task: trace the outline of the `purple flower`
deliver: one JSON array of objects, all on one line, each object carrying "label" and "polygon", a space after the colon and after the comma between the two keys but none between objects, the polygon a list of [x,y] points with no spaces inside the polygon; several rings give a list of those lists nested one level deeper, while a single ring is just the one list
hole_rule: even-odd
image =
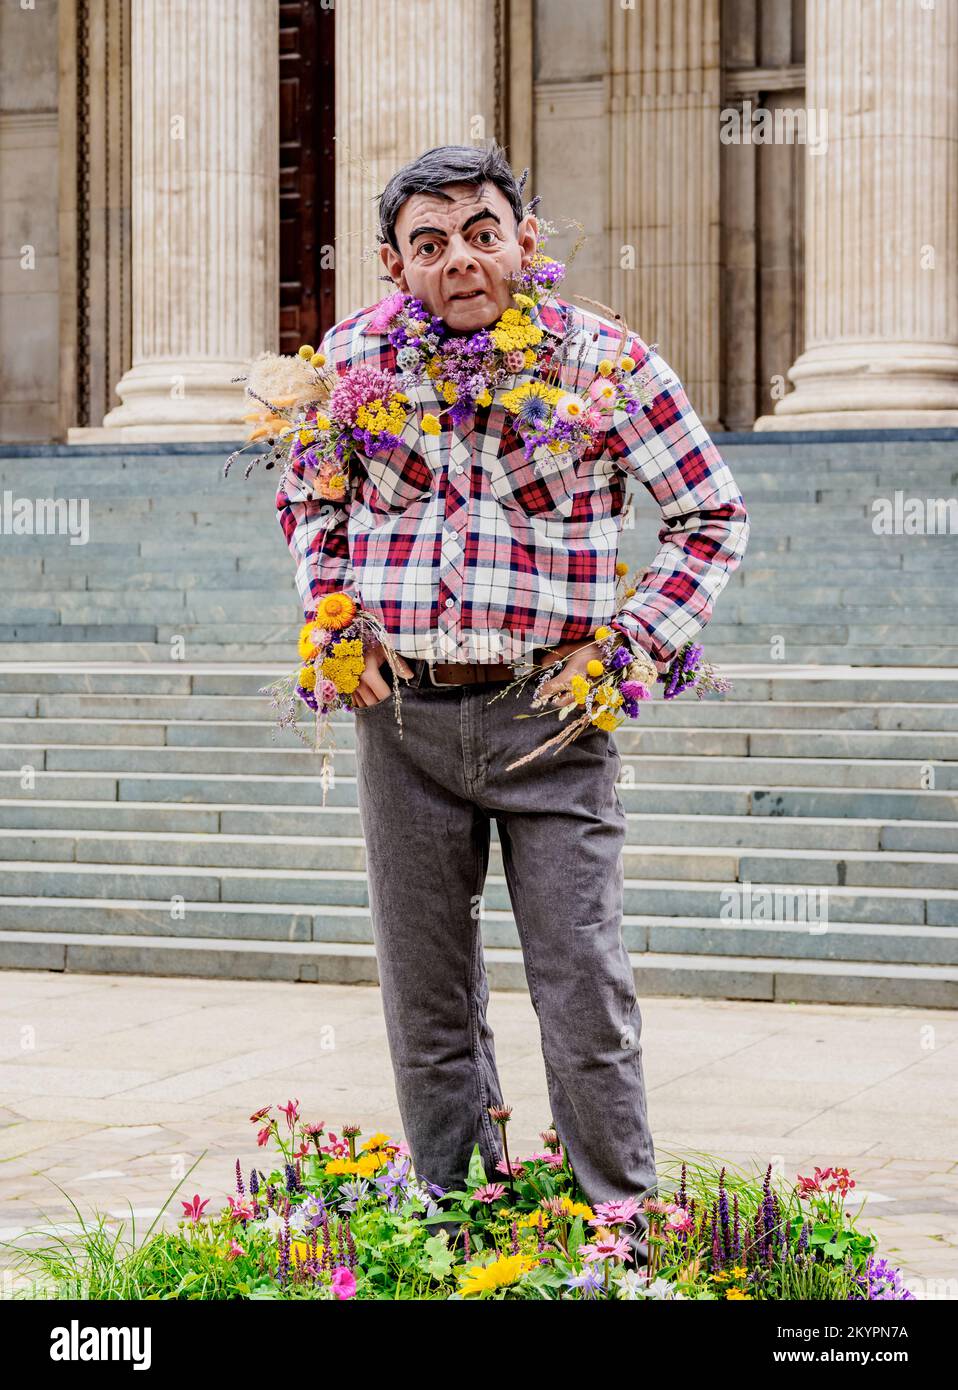
[{"label": "purple flower", "polygon": [[603,1291],[602,1281],[595,1267],[590,1267],[579,1275],[571,1275],[565,1280],[566,1287],[581,1289],[582,1296],[588,1298],[595,1298],[600,1296]]}]

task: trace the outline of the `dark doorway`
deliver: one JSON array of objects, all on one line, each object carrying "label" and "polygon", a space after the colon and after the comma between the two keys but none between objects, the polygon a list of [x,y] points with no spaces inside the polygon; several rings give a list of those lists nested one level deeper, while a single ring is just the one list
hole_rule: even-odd
[{"label": "dark doorway", "polygon": [[328,327],[335,321],[333,251],[334,243],[334,72],[334,7],[308,0],[284,0],[280,5],[280,327],[280,353],[293,354],[303,342],[317,345]]}]

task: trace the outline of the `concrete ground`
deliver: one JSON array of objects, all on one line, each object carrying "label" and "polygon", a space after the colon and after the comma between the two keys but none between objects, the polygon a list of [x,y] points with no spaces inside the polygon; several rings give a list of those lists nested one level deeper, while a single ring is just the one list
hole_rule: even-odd
[{"label": "concrete ground", "polygon": [[[248,1170],[259,1154],[247,1116],[260,1106],[298,1097],[302,1116],[337,1129],[346,1120],[401,1135],[377,988],[11,971],[0,977],[0,1240],[12,1241],[28,1226],[74,1220],[58,1182],[83,1210],[128,1217],[130,1203],[143,1230],[182,1174],[207,1150],[177,1198],[198,1192],[218,1207],[232,1189],[235,1158]],[[866,1203],[859,1224],[877,1230],[883,1254],[903,1268],[917,1297],[958,1298],[958,1013],[839,1005],[786,1005],[653,997],[642,1001],[644,1065],[659,1166],[697,1151],[755,1170],[772,1161],[787,1178],[819,1166],[848,1166]],[[550,1118],[535,1015],[525,994],[495,993],[490,1006],[505,1100],[513,1106],[509,1149],[521,1156]]]}]

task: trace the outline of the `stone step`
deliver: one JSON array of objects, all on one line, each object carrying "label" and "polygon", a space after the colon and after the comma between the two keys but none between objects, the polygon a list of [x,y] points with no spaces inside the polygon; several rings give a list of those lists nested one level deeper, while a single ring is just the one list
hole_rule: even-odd
[{"label": "stone step", "polygon": [[[801,884],[816,887],[854,887],[958,890],[958,852],[883,852],[871,847],[865,849],[771,846],[687,841],[683,839],[638,842],[634,825],[624,852],[625,872],[629,878]],[[7,829],[0,840],[0,861],[31,861],[138,866],[271,869],[321,869],[325,871],[366,872],[365,848],[361,834],[351,835],[337,823],[329,826],[329,835],[309,835],[148,832],[107,833],[86,828],[69,831],[61,828]],[[502,874],[501,852],[494,836],[491,862],[494,873]],[[680,827],[673,821],[673,836]]]},{"label": "stone step", "polygon": [[[372,945],[310,941],[263,941],[119,934],[109,937],[86,933],[1,931],[0,936],[0,967],[67,972],[267,980],[349,984],[378,982],[377,963]],[[953,967],[879,963],[675,954],[629,953],[638,997],[685,996],[788,1002],[843,1003],[954,1009],[958,1003],[958,974]],[[486,968],[490,987],[499,990],[527,991],[521,951],[493,948],[486,950]]]},{"label": "stone step", "polygon": [[[13,722],[28,719],[38,726],[65,729],[71,725],[129,730],[131,742],[139,741],[132,734],[142,724],[159,723],[168,730],[183,726],[183,732],[160,742],[193,741],[193,734],[185,730],[195,724],[209,729],[209,742],[222,742],[221,729],[236,727],[245,731],[264,726],[273,727],[269,699],[254,695],[210,696],[187,694],[188,681],[182,694],[86,694],[0,693],[0,722],[6,741],[13,741]],[[826,705],[809,702],[738,701],[731,697],[721,700],[657,700],[645,706],[638,729],[745,729],[749,732],[793,729],[958,732],[958,706],[932,703],[873,705],[849,702]],[[350,740],[352,726],[350,715],[333,721],[337,742]],[[79,727],[75,737],[60,736],[56,741],[89,741]],[[304,727],[313,716],[303,708],[298,722]],[[229,723],[223,717],[228,713],[235,717]]]},{"label": "stone step", "polygon": [[[745,725],[712,726],[703,710],[703,724],[655,727],[655,707],[645,711],[647,718],[621,726],[614,739],[623,756],[774,757],[787,759],[916,760],[923,765],[934,751],[936,765],[958,760],[958,733],[939,730],[783,728],[773,727],[753,729]],[[192,748],[226,753],[246,750],[303,756],[305,750],[293,732],[279,731],[269,719],[140,719],[130,720],[41,716],[18,718],[0,715],[0,767],[12,748],[45,748],[52,753],[74,747],[88,748],[91,758],[97,748]],[[350,716],[331,724],[338,750],[353,750],[356,730]],[[288,759],[274,767],[250,766],[252,771],[285,770]],[[311,726],[304,718],[299,724],[304,737],[311,737]],[[239,770],[223,764],[222,771]],[[56,767],[55,756],[46,765]],[[667,701],[658,708],[668,709]]]},{"label": "stone step", "polygon": [[[163,900],[171,916],[181,901],[286,905],[304,912],[309,901],[354,908],[367,907],[366,876],[360,867],[262,869],[232,865],[216,868],[184,864],[109,864],[10,859],[0,862],[0,893],[3,899],[4,921],[13,927],[16,908],[11,899],[43,895],[48,900],[75,898]],[[873,887],[863,884],[838,886],[816,880],[795,881],[767,876],[767,882],[748,879],[753,902],[770,886],[780,899],[797,904],[789,911],[819,920],[822,890],[827,888],[827,923],[890,923],[958,927],[958,890],[938,888]],[[729,873],[714,879],[631,877],[625,881],[625,913],[650,913],[661,917],[690,916],[695,918],[721,916],[721,909],[746,891]],[[482,896],[490,909],[508,910],[509,897],[504,877],[490,873]],[[735,856],[714,856],[712,864],[730,870]],[[764,861],[755,853],[742,862],[760,870]],[[362,848],[352,847],[352,860],[358,866]],[[350,853],[344,845],[339,856],[349,861]],[[742,914],[743,908],[728,907],[727,911]]]},{"label": "stone step", "polygon": [[[708,784],[704,781],[682,783],[677,778],[664,782],[619,783],[619,795],[628,810],[654,803],[663,813],[817,817],[861,816],[899,820],[954,820],[958,815],[958,796],[947,790],[897,790],[863,787]],[[116,801],[257,804],[280,804],[294,795],[300,800],[322,802],[321,776],[291,775],[279,778],[253,775],[189,776],[172,773],[48,772],[36,770],[24,786],[23,763],[16,770],[0,771],[0,798]],[[327,805],[354,806],[356,801],[355,779],[338,772],[327,786]]]},{"label": "stone step", "polygon": [[[362,834],[358,808],[346,806],[238,805],[225,802],[183,803],[31,799],[0,801],[0,827],[8,837],[29,838],[34,831],[56,836],[78,831],[89,837],[116,832],[152,841],[164,835],[226,835],[294,837],[356,837]],[[822,850],[838,854],[853,851],[947,854],[958,853],[958,824],[939,821],[831,818],[694,813],[627,812],[627,842],[634,845],[722,846],[741,850],[762,849]]]},{"label": "stone step", "polygon": [[[678,738],[688,751],[681,752],[628,753],[629,740],[654,738],[656,730],[640,735],[621,732],[616,736],[624,752],[620,786],[626,792],[651,782],[703,783],[780,789],[802,787],[910,790],[927,786],[941,792],[958,791],[958,763],[933,756],[931,741],[918,734],[880,734],[871,737],[918,741],[914,752],[892,759],[880,751],[873,756],[853,757],[838,751],[838,746],[854,735],[822,733],[822,741],[831,740],[837,745],[832,756],[802,747],[803,736],[734,734],[703,731],[661,732],[661,739]],[[230,776],[306,778],[314,782],[307,761],[311,753],[303,748],[256,749],[240,745],[228,747],[54,744],[0,743],[0,772],[17,772],[27,764],[38,772],[118,773],[128,779],[146,775],[208,774],[210,778]],[[346,747],[336,750],[336,777],[355,777],[355,750]],[[720,740],[739,739],[742,748],[725,753],[713,747]],[[794,740],[794,754],[784,748]],[[777,745],[782,755],[770,754]],[[747,744],[759,746],[750,754]]]},{"label": "stone step", "polygon": [[[4,648],[0,668],[0,691],[13,693],[34,692],[57,694],[127,693],[251,697],[264,685],[291,669],[290,652],[285,646],[279,659],[261,657],[242,662],[170,661],[169,648],[136,648],[134,657],[91,657],[89,645],[79,651],[66,650],[66,665],[45,647],[35,659],[19,659]],[[673,702],[656,701],[655,708],[695,710],[694,721],[713,708],[727,709],[740,702],[839,703],[873,706],[909,704],[958,705],[958,668],[927,668],[911,666],[858,669],[843,663],[830,667],[765,661],[734,666],[726,664],[722,669],[734,685],[730,697],[699,700],[689,694]]]}]

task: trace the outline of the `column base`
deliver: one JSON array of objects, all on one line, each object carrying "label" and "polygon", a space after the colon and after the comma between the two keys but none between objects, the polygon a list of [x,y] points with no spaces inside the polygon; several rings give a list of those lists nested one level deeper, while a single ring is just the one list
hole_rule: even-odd
[{"label": "column base", "polygon": [[757,431],[920,428],[953,427],[958,424],[958,346],[942,343],[859,340],[818,345],[804,352],[787,373],[796,389],[777,403],[773,415],[760,417],[753,426]]},{"label": "column base", "polygon": [[[232,379],[246,375],[249,360],[203,360],[175,358],[161,358],[135,364],[123,377],[115,389],[123,404],[108,412],[103,421],[103,442],[125,439],[132,441],[169,440],[234,439],[249,432],[242,417],[254,407],[245,397],[242,383]],[[86,441],[94,442],[86,431]]]}]

